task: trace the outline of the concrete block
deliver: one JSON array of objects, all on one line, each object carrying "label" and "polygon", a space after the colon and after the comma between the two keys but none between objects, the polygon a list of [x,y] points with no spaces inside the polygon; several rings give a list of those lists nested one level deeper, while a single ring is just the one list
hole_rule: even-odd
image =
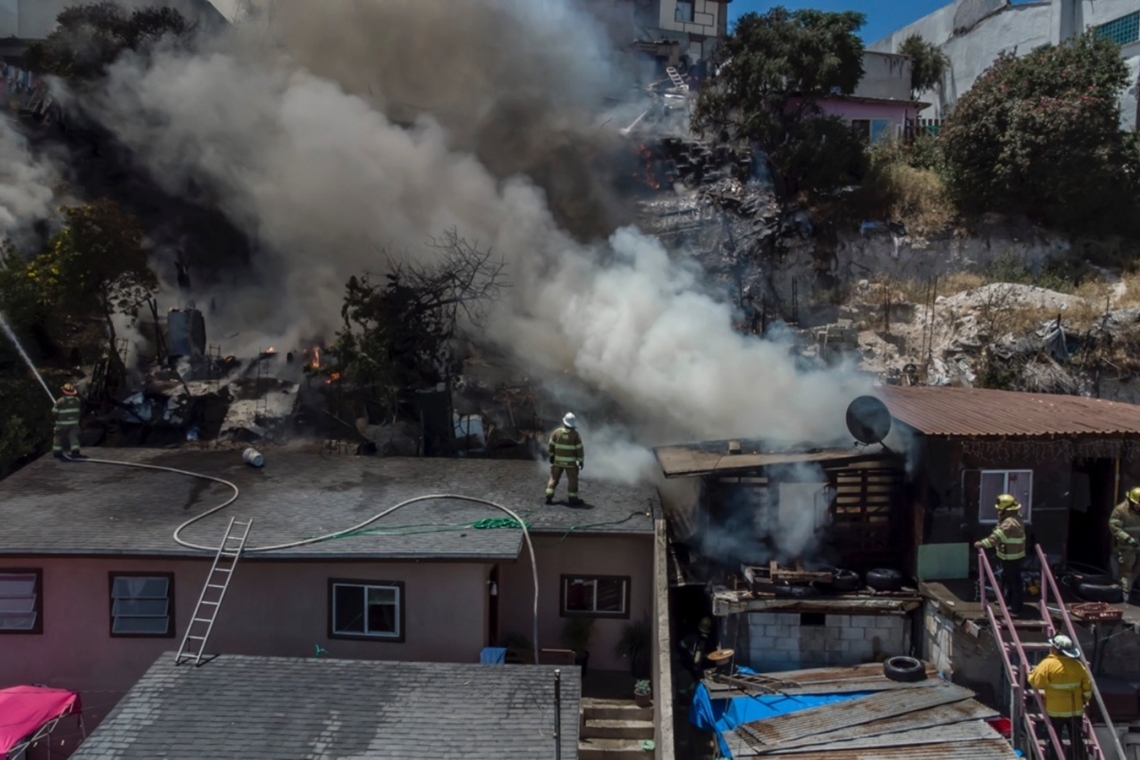
[{"label": "concrete block", "polygon": [[874,649],[873,642],[867,641],[854,641],[848,642],[850,646],[849,653],[854,656],[860,658],[870,658],[874,653]]},{"label": "concrete block", "polygon": [[786,638],[776,640],[774,648],[776,651],[783,652],[800,652],[800,643],[798,639]]},{"label": "concrete block", "polygon": [[849,627],[841,630],[841,640],[848,641],[858,641],[863,640],[865,628]]},{"label": "concrete block", "polygon": [[713,26],[715,23],[715,16],[704,13],[694,13],[694,22],[703,26]]},{"label": "concrete block", "polygon": [[775,624],[764,625],[764,635],[778,639],[784,639],[793,637],[793,632],[791,626]]},{"label": "concrete block", "polygon": [[775,618],[774,623],[776,624],[792,626],[799,626],[800,622],[800,613],[776,613],[773,617]]},{"label": "concrete block", "polygon": [[774,616],[770,613],[758,612],[754,612],[747,615],[749,626],[762,626],[771,622],[774,622],[770,619]]},{"label": "concrete block", "polygon": [[838,640],[829,640],[825,646],[826,651],[831,652],[839,652],[843,651],[843,646],[846,642],[836,639]]},{"label": "concrete block", "polygon": [[865,628],[875,626],[877,625],[879,621],[878,616],[864,615],[855,615],[851,617],[851,625],[857,627],[861,627]]},{"label": "concrete block", "polygon": [[753,635],[750,639],[750,649],[753,651],[763,651],[773,649],[776,643],[776,639],[769,636],[759,636]]},{"label": "concrete block", "polygon": [[828,628],[835,627],[848,627],[851,623],[851,616],[847,615],[834,615],[828,614],[825,621]]},{"label": "concrete block", "polygon": [[864,629],[864,639],[869,641],[878,638],[882,641],[897,640],[901,640],[901,632],[892,630],[887,628],[875,627],[869,627]]}]

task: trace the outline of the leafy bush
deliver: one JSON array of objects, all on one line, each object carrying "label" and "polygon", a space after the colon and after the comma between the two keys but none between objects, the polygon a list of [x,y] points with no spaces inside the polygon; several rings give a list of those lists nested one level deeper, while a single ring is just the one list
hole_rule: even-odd
[{"label": "leafy bush", "polygon": [[1073,233],[1107,234],[1137,230],[1140,225],[1140,156],[1134,139],[1121,132],[1118,94],[1127,82],[1127,70],[1116,44],[1087,34],[1061,46],[1044,46],[1022,57],[1003,53],[960,100],[942,130],[941,139],[951,192],[964,211],[1023,214],[1040,223]]}]

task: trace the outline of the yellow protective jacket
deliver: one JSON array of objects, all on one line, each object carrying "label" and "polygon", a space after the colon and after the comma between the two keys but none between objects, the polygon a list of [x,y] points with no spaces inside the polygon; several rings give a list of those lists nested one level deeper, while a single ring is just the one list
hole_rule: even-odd
[{"label": "yellow protective jacket", "polygon": [[985,548],[996,548],[996,556],[1002,560],[1014,560],[1024,558],[1026,554],[1026,534],[1022,520],[1017,515],[1004,518],[990,535],[979,543]]},{"label": "yellow protective jacket", "polygon": [[1086,705],[1092,696],[1092,684],[1087,670],[1080,661],[1051,652],[1045,659],[1032,670],[1028,677],[1029,684],[1034,688],[1044,691],[1046,711],[1050,717],[1064,718],[1082,715]]},{"label": "yellow protective jacket", "polygon": [[1140,541],[1140,514],[1131,508],[1130,503],[1126,500],[1114,508],[1109,521],[1110,533],[1112,534],[1114,547],[1117,551],[1135,549],[1127,539],[1130,537]]},{"label": "yellow protective jacket", "polygon": [[584,448],[582,440],[577,430],[561,427],[552,434],[549,444],[549,454],[554,466],[565,468],[577,468],[578,462],[584,461]]}]

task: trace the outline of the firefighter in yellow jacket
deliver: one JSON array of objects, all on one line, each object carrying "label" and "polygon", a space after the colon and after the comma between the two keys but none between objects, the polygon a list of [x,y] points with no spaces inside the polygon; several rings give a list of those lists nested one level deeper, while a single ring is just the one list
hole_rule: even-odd
[{"label": "firefighter in yellow jacket", "polygon": [[998,515],[998,524],[990,536],[974,544],[974,548],[994,549],[1002,567],[1002,590],[1005,601],[1013,615],[1021,614],[1023,606],[1023,591],[1022,568],[1026,552],[1026,532],[1019,514],[1021,506],[1011,494],[1002,494],[997,497],[996,508]]},{"label": "firefighter in yellow jacket", "polygon": [[[1058,634],[1050,640],[1050,652],[1029,674],[1028,681],[1033,688],[1044,692],[1045,709],[1060,740],[1067,731],[1070,743],[1069,760],[1081,760],[1085,757],[1082,726],[1085,709],[1092,696],[1092,684],[1088,671],[1080,659],[1080,652],[1069,636]],[[1051,747],[1048,756],[1056,757]]]},{"label": "firefighter in yellow jacket", "polygon": [[549,458],[551,466],[551,475],[546,487],[545,500],[547,504],[552,504],[555,491],[564,471],[567,477],[567,492],[570,505],[581,504],[578,487],[579,483],[578,476],[584,465],[584,447],[581,437],[576,428],[576,419],[574,414],[568,412],[563,419],[561,427],[552,434],[549,443]]},{"label": "firefighter in yellow jacket", "polygon": [[1115,507],[1110,516],[1109,526],[1113,541],[1113,549],[1118,566],[1119,582],[1123,589],[1126,602],[1140,568],[1140,487],[1135,487],[1128,491],[1126,500]]},{"label": "firefighter in yellow jacket", "polygon": [[53,405],[54,426],[53,445],[53,457],[63,460],[65,453],[65,448],[68,456],[73,459],[83,458],[80,452],[79,433],[81,402],[78,392],[72,383],[65,383],[61,389],[63,395]]}]

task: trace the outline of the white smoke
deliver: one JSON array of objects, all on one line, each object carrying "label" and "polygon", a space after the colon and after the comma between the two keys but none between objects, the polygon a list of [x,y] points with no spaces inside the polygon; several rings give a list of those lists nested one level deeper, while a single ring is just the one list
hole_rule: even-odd
[{"label": "white smoke", "polygon": [[6,237],[15,237],[26,225],[49,216],[55,196],[53,189],[58,180],[53,164],[43,156],[34,155],[25,137],[19,133],[6,115],[0,112],[0,240]]},{"label": "white smoke", "polygon": [[[423,243],[450,226],[507,259],[513,286],[493,318],[490,334],[533,372],[570,372],[621,403],[646,439],[745,437],[824,443],[841,438],[844,405],[865,386],[845,373],[799,371],[787,345],[743,337],[732,330],[732,309],[702,287],[698,269],[673,260],[656,240],[626,227],[604,244],[583,246],[558,226],[544,191],[526,177],[499,178],[476,154],[492,162],[517,150],[539,154],[544,129],[580,134],[588,128],[578,113],[592,102],[599,103],[597,66],[580,63],[594,48],[589,26],[567,13],[556,27],[535,12],[514,16],[514,35],[532,31],[534,39],[495,35],[498,29],[477,22],[478,10],[505,8],[494,0],[458,4],[436,0],[305,4],[300,25],[286,26],[289,56],[240,34],[196,55],[164,53],[146,65],[131,59],[116,65],[100,112],[102,120],[139,154],[166,189],[177,193],[191,180],[208,185],[231,220],[262,242],[257,287],[227,292],[217,297],[221,332],[257,330],[259,346],[335,331],[346,278],[385,266],[379,248],[427,256]],[[631,460],[593,455],[587,464],[596,475],[651,468],[645,452],[611,445]],[[548,108],[502,133],[483,118],[519,102]],[[424,108],[413,127],[395,126],[388,116],[396,103],[401,116]],[[568,103],[560,103],[546,88],[562,83]],[[453,95],[469,116],[443,109]],[[324,77],[298,65],[309,59]]]}]

